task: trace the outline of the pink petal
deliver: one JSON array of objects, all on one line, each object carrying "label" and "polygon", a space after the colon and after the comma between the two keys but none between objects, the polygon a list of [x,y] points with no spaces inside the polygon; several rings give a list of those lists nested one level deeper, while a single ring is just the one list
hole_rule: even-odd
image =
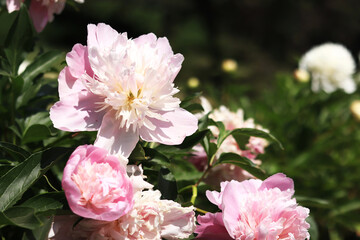
[{"label": "pink petal", "polygon": [[189,136],[195,132],[198,128],[197,124],[198,120],[194,115],[187,111],[180,108],[174,111],[164,112],[159,113],[170,122],[159,121],[158,119],[148,118],[156,127],[153,131],[143,126],[140,129],[140,135],[143,140],[151,142],[158,142],[163,144],[172,145],[176,145],[181,144],[186,136]]},{"label": "pink petal", "polygon": [[95,47],[93,48],[97,48],[109,50],[112,48],[114,43],[117,39],[119,35],[119,33],[108,25],[103,23],[99,23],[98,25],[90,24],[88,26],[88,32],[87,45],[89,49]]},{"label": "pink petal", "polygon": [[85,73],[92,77],[93,76],[93,72],[90,65],[88,57],[88,51],[87,47],[80,44],[75,44],[71,52],[67,53],[66,57],[66,61],[69,67],[70,72],[75,78],[79,78]]},{"label": "pink petal", "polygon": [[231,236],[235,229],[237,228],[238,224],[239,211],[233,211],[235,210],[241,209],[242,202],[247,199],[248,194],[256,193],[262,182],[263,181],[251,179],[241,182],[235,181],[231,181],[226,185],[224,190],[222,190],[222,205],[224,225]]},{"label": "pink petal", "polygon": [[93,131],[98,130],[101,124],[102,119],[105,113],[104,111],[96,111],[100,108],[97,102],[101,102],[104,100],[102,98],[91,93],[86,91],[82,91],[80,92],[71,94],[65,97],[58,102],[54,104],[50,110],[50,118],[54,125],[54,127],[65,131],[69,131],[73,132],[80,131]]},{"label": "pink petal", "polygon": [[6,3],[9,14],[10,13],[14,11],[16,11],[20,9],[21,2],[25,1],[23,0],[6,0]]},{"label": "pink petal", "polygon": [[265,180],[264,180],[259,189],[259,190],[275,188],[279,188],[282,191],[291,190],[289,191],[294,192],[294,183],[292,179],[287,177],[286,176],[286,175],[282,173],[278,173],[269,177]]},{"label": "pink petal", "polygon": [[33,22],[35,28],[37,32],[41,32],[49,21],[48,11],[48,7],[42,4],[42,1],[40,1],[32,0],[30,4],[29,10],[30,16]]},{"label": "pink petal", "polygon": [[195,226],[195,213],[193,207],[183,207],[178,203],[168,200],[162,200],[160,205],[163,205],[166,210],[162,212],[164,217],[164,219],[161,225],[161,237],[169,240],[176,239],[183,239],[188,237],[194,232]]},{"label": "pink petal", "polygon": [[108,111],[105,115],[102,121],[101,126],[98,132],[97,138],[94,144],[95,146],[103,148],[108,150],[111,155],[120,154],[127,158],[129,156],[139,140],[139,134],[137,130],[133,131],[131,126],[127,132],[125,128],[120,128],[119,124],[120,122],[115,119],[115,115],[113,111]]},{"label": "pink petal", "polygon": [[140,46],[144,44],[146,44],[155,45],[157,40],[157,38],[155,34],[154,33],[150,33],[148,34],[142,35],[138,37],[133,40],[134,41],[136,45]]},{"label": "pink petal", "polygon": [[80,80],[76,78],[70,73],[70,69],[69,67],[65,67],[60,73],[58,79],[58,89],[60,100],[64,99],[69,95],[78,93],[83,90],[86,90],[86,88],[81,80]]},{"label": "pink petal", "polygon": [[230,240],[234,239],[230,237],[224,225],[222,218],[222,213],[207,213],[203,216],[199,215],[197,219],[198,223],[201,224],[196,227],[195,232],[195,233],[199,234],[197,235],[196,239],[209,240]]}]

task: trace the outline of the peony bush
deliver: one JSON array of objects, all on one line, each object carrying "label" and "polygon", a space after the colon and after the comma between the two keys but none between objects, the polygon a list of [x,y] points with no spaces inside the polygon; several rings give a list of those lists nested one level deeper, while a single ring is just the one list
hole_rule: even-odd
[{"label": "peony bush", "polygon": [[[164,239],[285,240],[326,239],[327,235],[335,240],[358,234],[358,220],[351,215],[358,212],[358,189],[351,183],[356,177],[351,174],[337,172],[340,168],[356,171],[358,164],[354,161],[358,148],[352,147],[358,139],[357,124],[359,120],[356,67],[352,54],[341,44],[326,43],[313,48],[301,57],[294,75],[288,73],[276,77],[279,84],[273,89],[263,89],[261,96],[250,101],[245,91],[228,97],[235,100],[219,101],[209,92],[195,93],[194,89],[201,90],[204,80],[195,76],[190,78],[188,87],[183,85],[181,70],[194,61],[173,50],[177,49],[176,40],[142,32],[138,37],[132,32],[101,22],[83,27],[83,38],[74,41],[65,53],[53,49],[55,45],[44,46],[41,33],[49,22],[55,21],[54,14],[61,14],[65,8],[79,8],[73,1],[51,0],[7,1],[0,7],[0,133],[0,236],[4,239],[29,239],[46,240],[83,239],[160,240]],[[219,60],[223,73],[217,75],[231,80],[237,78],[241,72],[241,64],[233,59]],[[75,0],[81,6],[92,3]]]}]

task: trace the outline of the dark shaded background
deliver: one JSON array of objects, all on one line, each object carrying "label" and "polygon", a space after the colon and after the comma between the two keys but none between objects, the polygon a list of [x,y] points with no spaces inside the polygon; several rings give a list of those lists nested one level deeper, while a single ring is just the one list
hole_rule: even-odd
[{"label": "dark shaded background", "polygon": [[[181,87],[185,80],[192,76],[198,77],[203,85],[215,85],[220,89],[226,85],[226,80],[219,73],[221,62],[226,58],[232,58],[238,61],[239,67],[239,75],[235,78],[231,78],[231,85],[239,83],[250,84],[252,89],[261,89],[259,91],[253,90],[250,94],[259,94],[263,87],[271,86],[274,73],[280,71],[292,71],[297,65],[297,61],[303,53],[315,45],[330,41],[344,44],[356,57],[360,49],[360,0],[306,0],[302,1],[280,0],[246,0],[242,1],[230,0],[184,0],[180,1],[168,0],[136,0],[132,1],[110,0],[86,0],[84,4],[76,4],[76,7],[68,5],[63,13],[55,17],[55,21],[48,26],[40,35],[41,42],[50,47],[54,47],[69,51],[74,44],[79,42],[86,45],[86,24],[103,22],[109,24],[119,32],[128,32],[128,36],[134,38],[153,31],[157,36],[166,36],[173,48],[174,52],[181,53],[186,57],[183,66],[176,83]],[[220,91],[207,94],[220,96],[225,93]],[[204,87],[206,93],[212,88]]]}]

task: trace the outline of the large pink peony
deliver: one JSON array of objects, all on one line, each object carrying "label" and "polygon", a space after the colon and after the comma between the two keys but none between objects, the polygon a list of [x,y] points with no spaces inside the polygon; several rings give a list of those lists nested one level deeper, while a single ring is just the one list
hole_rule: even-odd
[{"label": "large pink peony", "polygon": [[80,216],[99,220],[112,221],[116,219],[130,211],[133,205],[133,187],[130,179],[127,174],[125,166],[119,161],[118,157],[108,155],[106,150],[90,145],[84,145],[78,147],[72,154],[69,159],[64,170],[62,182],[62,186],[65,192],[69,205],[73,212]]},{"label": "large pink peony", "polygon": [[195,214],[192,207],[181,207],[181,205],[172,201],[160,199],[161,195],[159,191],[151,190],[135,193],[135,203],[133,209],[125,215],[114,221],[110,222],[101,221],[89,219],[80,220],[74,227],[74,223],[79,219],[74,216],[56,216],[51,233],[49,237],[54,240],[73,239],[108,240],[112,239],[121,240],[134,240],[145,239],[149,240],[174,239],[181,239],[188,238],[193,232],[195,228]]},{"label": "large pink peony", "polygon": [[88,31],[87,46],[76,44],[66,58],[68,66],[64,68],[59,77],[59,90],[60,100],[51,108],[50,117],[55,127],[65,131],[90,131],[99,130],[95,144],[97,146],[105,148],[112,154],[121,154],[128,157],[138,141],[140,136],[142,140],[172,145],[179,144],[188,136],[195,132],[197,128],[197,118],[190,113],[179,107],[180,100],[172,96],[179,91],[174,85],[173,81],[180,69],[184,57],[180,54],[174,54],[166,38],[158,38],[152,33],[133,39],[128,39],[126,33],[120,34],[106,24],[101,23],[97,25],[88,24]]},{"label": "large pink peony", "polygon": [[[45,27],[47,23],[53,21],[55,13],[60,14],[63,10],[65,6],[66,0],[31,0],[30,6],[29,8],[30,16],[33,22],[35,28],[37,32],[41,32]],[[19,10],[21,4],[25,0],[6,0],[7,8],[10,13],[14,11]],[[74,0],[79,3],[83,3],[85,0]]]},{"label": "large pink peony", "polygon": [[278,173],[268,178],[264,181],[252,179],[241,182],[233,181],[221,183],[221,192],[211,191],[207,191],[207,196],[209,200],[220,208],[223,211],[215,214],[209,213],[203,216],[198,216],[199,225],[194,232],[198,233],[197,239],[205,239],[209,240],[214,239],[259,240],[302,240],[310,238],[308,231],[309,225],[305,220],[309,215],[309,209],[297,205],[296,199],[292,198],[294,191],[294,185],[292,179],[286,177],[284,174]]}]

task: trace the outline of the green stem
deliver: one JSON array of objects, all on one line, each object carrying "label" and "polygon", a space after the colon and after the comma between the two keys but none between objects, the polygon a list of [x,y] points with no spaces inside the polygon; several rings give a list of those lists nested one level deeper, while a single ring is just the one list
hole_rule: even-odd
[{"label": "green stem", "polygon": [[195,211],[205,214],[209,212],[208,211],[201,209],[197,207],[195,207]]},{"label": "green stem", "polygon": [[48,184],[51,188],[57,192],[58,192],[60,191],[56,189],[50,182],[46,175],[43,175],[43,176],[46,180]]},{"label": "green stem", "polygon": [[197,186],[196,185],[192,185],[192,189],[193,193],[192,192],[191,202],[193,206],[195,203],[195,199],[196,201],[198,191],[197,190]]},{"label": "green stem", "polygon": [[181,193],[187,190],[192,188],[193,185],[189,185],[187,186],[186,186],[182,188],[177,192],[180,193]]}]

